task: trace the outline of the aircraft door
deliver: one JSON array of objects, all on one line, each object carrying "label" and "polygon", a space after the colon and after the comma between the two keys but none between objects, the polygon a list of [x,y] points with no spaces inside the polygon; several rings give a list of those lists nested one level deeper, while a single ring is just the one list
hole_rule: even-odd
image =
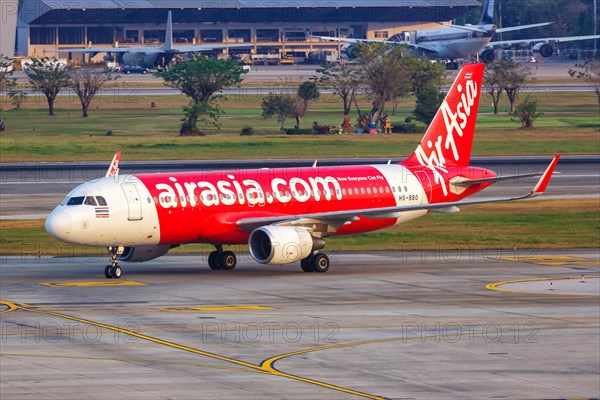
[{"label": "aircraft door", "polygon": [[142,213],[142,206],[140,196],[138,191],[134,183],[123,183],[121,186],[127,199],[128,207],[128,220],[140,220],[143,218]]}]

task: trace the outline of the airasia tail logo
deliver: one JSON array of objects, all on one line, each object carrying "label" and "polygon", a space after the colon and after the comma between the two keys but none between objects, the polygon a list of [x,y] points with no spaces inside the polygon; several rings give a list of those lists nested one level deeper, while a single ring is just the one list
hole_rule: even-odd
[{"label": "airasia tail logo", "polygon": [[[452,110],[446,99],[444,100],[440,108],[444,123],[446,132],[438,135],[436,140],[427,139],[426,143],[421,143],[417,148],[415,154],[419,163],[423,166],[429,168],[432,172],[434,176],[436,184],[440,184],[443,190],[445,197],[448,193],[447,185],[443,173],[448,172],[445,167],[447,160],[451,162],[458,162],[460,159],[460,154],[458,150],[456,135],[460,139],[464,134],[464,130],[467,125],[469,117],[474,110],[472,109],[479,92],[477,83],[470,79],[466,81],[464,88],[462,84],[457,84],[457,92],[461,99],[456,104],[456,109]],[[466,74],[465,78],[470,78],[472,74]]]}]

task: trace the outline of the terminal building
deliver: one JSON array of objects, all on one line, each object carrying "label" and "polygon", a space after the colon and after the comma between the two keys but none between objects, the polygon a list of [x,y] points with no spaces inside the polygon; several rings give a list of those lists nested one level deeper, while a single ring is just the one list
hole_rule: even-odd
[{"label": "terminal building", "polygon": [[[459,17],[470,16],[474,23],[483,5],[477,0],[346,0],[329,1],[309,0],[277,1],[239,1],[149,0],[24,0],[18,15],[17,30],[17,54],[27,57],[42,57],[45,51],[70,48],[151,45],[158,45],[165,41],[167,14],[171,10],[173,18],[173,39],[176,44],[231,44],[248,43],[248,48],[235,48],[218,51],[239,55],[246,53],[254,56],[264,54],[275,55],[279,58],[293,57],[299,62],[307,58],[339,56],[341,44],[306,37],[307,33],[312,35],[362,38],[383,40],[403,31],[433,28]],[[60,53],[60,57],[83,58],[81,53]],[[93,59],[102,61],[101,53]]]}]

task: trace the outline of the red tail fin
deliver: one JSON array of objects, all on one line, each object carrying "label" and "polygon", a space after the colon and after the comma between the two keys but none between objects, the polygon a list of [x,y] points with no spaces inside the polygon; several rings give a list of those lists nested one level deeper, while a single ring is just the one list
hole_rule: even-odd
[{"label": "red tail fin", "polygon": [[458,166],[465,166],[469,165],[483,76],[484,64],[467,64],[461,70],[416,150],[403,164],[418,164],[431,167]]}]

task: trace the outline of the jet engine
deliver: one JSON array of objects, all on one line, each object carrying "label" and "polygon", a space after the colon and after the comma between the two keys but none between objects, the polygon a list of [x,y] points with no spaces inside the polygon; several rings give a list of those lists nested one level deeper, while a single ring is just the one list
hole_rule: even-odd
[{"label": "jet engine", "polygon": [[482,49],[479,53],[479,58],[483,63],[488,64],[493,62],[495,57],[494,54],[494,50],[490,48],[491,49]]},{"label": "jet engine", "polygon": [[545,58],[548,58],[552,56],[553,52],[553,48],[550,44],[546,43],[539,43],[535,45],[534,45],[532,49],[532,50],[534,54],[538,54]]},{"label": "jet engine", "polygon": [[357,45],[351,44],[345,44],[345,45],[341,47],[341,52],[342,58],[346,59],[347,60],[353,60],[359,57]]},{"label": "jet engine", "polygon": [[103,58],[104,61],[109,62],[113,62],[115,61],[115,57],[110,53],[107,53]]},{"label": "jet engine", "polygon": [[249,238],[249,247],[250,253],[254,260],[262,264],[281,265],[299,261],[309,256],[312,252],[323,248],[325,244],[322,239],[313,237],[308,230],[296,227],[264,226],[253,231]]},{"label": "jet engine", "polygon": [[151,260],[162,256],[166,254],[174,246],[168,245],[159,245],[157,246],[143,246],[125,247],[123,254],[119,256],[119,261],[130,262],[143,262]]}]

